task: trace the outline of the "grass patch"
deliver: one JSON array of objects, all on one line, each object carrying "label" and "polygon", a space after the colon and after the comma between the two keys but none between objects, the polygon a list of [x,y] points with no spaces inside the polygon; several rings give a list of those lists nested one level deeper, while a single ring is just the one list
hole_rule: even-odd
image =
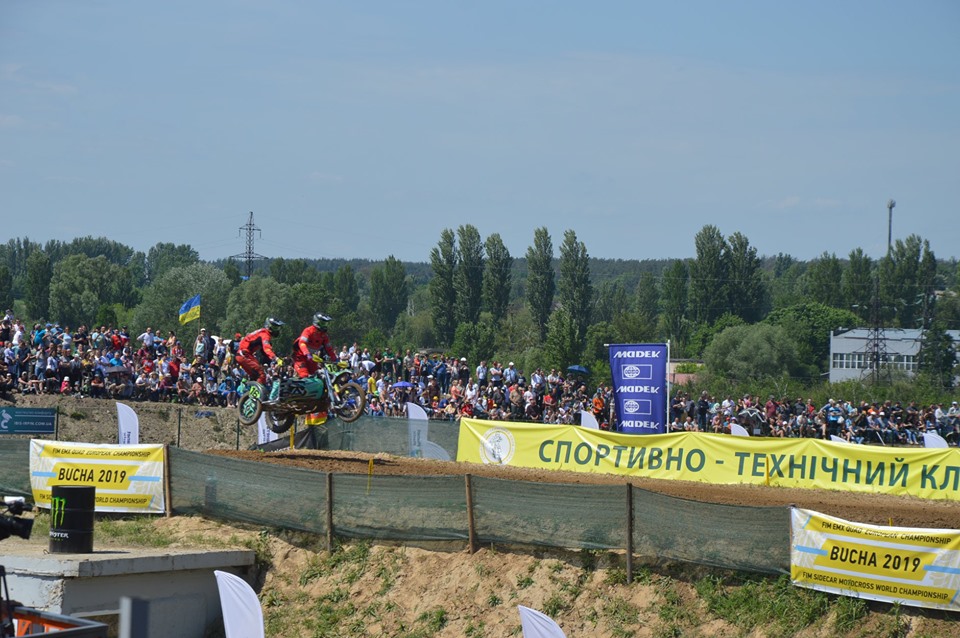
[{"label": "grass patch", "polygon": [[[146,516],[125,516],[117,518],[105,518],[96,520],[94,527],[94,543],[117,543],[127,545],[143,547],[170,547],[176,540],[166,532],[156,529],[153,525],[155,518]],[[49,529],[49,516],[46,516],[48,531]]]},{"label": "grass patch", "polygon": [[557,616],[568,608],[568,604],[562,596],[557,593],[553,593],[548,599],[544,601],[542,611],[544,613],[552,618],[556,618]]},{"label": "grass patch", "polygon": [[824,617],[829,611],[829,597],[821,592],[794,587],[786,575],[773,579],[750,575],[738,580],[735,574],[728,585],[721,576],[706,576],[696,583],[696,590],[707,605],[710,612],[746,632],[763,625],[771,638],[793,635]]},{"label": "grass patch", "polygon": [[636,633],[634,629],[628,629],[638,625],[640,612],[639,608],[620,597],[615,597],[602,607],[603,616],[610,627],[612,635],[616,638],[632,638]]},{"label": "grass patch", "polygon": [[428,630],[434,633],[438,632],[446,626],[448,618],[447,617],[447,612],[442,608],[438,608],[429,612],[425,612],[420,615],[417,620],[418,622],[422,622]]},{"label": "grass patch", "polygon": [[530,587],[534,582],[533,578],[528,574],[524,574],[517,577],[517,589],[524,589]]},{"label": "grass patch", "polygon": [[402,570],[403,562],[402,556],[400,556],[394,552],[385,552],[380,554],[375,574],[381,581],[381,586],[377,594],[384,594],[391,590],[395,584],[397,577]]},{"label": "grass patch", "polygon": [[860,625],[860,621],[866,616],[869,610],[867,603],[862,599],[844,596],[841,596],[836,599],[833,606],[835,613],[835,619],[834,623],[837,633],[847,633]]},{"label": "grass patch", "polygon": [[255,567],[259,570],[267,569],[272,566],[272,552],[269,545],[269,533],[265,530],[261,530],[255,538],[244,541],[243,545],[255,552]]},{"label": "grass patch", "polygon": [[301,586],[305,585],[312,581],[339,571],[347,583],[354,583],[365,572],[370,556],[370,544],[368,540],[351,545],[339,545],[327,556],[317,555],[310,560],[305,570],[301,575],[299,581]]}]

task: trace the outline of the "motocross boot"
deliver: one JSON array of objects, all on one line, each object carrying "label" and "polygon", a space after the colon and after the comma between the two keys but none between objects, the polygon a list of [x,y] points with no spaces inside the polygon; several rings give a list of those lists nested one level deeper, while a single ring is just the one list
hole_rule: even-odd
[{"label": "motocross boot", "polygon": [[281,383],[279,379],[273,379],[272,385],[268,400],[272,403],[275,403],[279,401],[280,395]]}]

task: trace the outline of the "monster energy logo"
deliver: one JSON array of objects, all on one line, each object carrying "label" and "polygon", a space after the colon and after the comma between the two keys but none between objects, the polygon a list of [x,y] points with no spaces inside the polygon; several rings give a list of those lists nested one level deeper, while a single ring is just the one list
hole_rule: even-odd
[{"label": "monster energy logo", "polygon": [[58,526],[62,525],[64,520],[66,507],[66,498],[60,497],[53,497],[51,500],[51,526]]}]

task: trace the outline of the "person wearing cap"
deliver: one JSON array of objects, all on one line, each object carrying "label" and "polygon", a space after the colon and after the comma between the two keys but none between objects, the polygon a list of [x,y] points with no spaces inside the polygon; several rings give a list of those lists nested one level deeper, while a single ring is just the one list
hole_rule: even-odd
[{"label": "person wearing cap", "polygon": [[517,383],[519,376],[518,372],[513,361],[510,361],[507,368],[503,372],[503,381],[507,386],[511,386]]},{"label": "person wearing cap", "polygon": [[841,426],[843,410],[838,404],[836,400],[831,398],[828,402],[820,411],[824,418],[824,425],[822,435],[822,439],[829,439],[830,435],[839,435]]}]

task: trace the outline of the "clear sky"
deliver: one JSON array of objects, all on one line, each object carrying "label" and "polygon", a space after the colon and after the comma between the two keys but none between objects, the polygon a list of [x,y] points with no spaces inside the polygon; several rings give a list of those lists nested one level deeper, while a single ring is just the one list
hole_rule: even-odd
[{"label": "clear sky", "polygon": [[249,211],[259,229],[254,251],[275,258],[354,257],[427,261],[442,229],[472,223],[484,237],[497,231],[514,256],[523,256],[537,227],[547,226],[558,248],[565,230],[573,229],[594,257],[640,259],[694,256],[694,234],[707,223],[724,233],[743,232],[762,256],[783,252],[807,260],[828,251],[844,257],[858,245],[875,258],[885,254],[888,228],[887,201],[894,197],[893,239],[919,234],[941,259],[960,255],[960,2],[951,0],[561,2],[557,0],[412,1],[170,0],[3,0],[0,9],[0,240],[27,236],[35,241],[104,235],[143,251],[158,242],[189,243],[207,260],[244,252]]}]

